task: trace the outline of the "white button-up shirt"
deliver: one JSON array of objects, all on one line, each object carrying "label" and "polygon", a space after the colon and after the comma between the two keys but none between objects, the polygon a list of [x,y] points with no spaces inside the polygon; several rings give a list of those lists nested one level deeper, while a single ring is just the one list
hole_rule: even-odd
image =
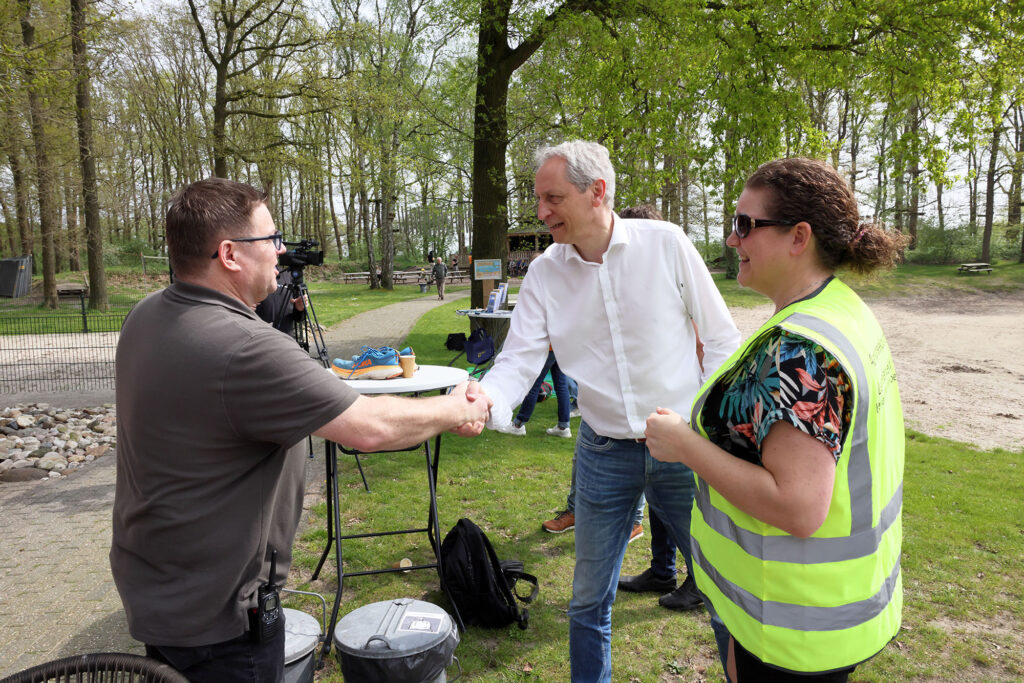
[{"label": "white button-up shirt", "polygon": [[[680,228],[668,222],[613,217],[612,238],[600,264],[583,260],[572,244],[554,244],[532,263],[520,289],[504,347],[481,384],[494,401],[488,426],[495,429],[511,422],[513,408],[521,402],[541,371],[550,345],[563,372],[579,384],[578,404],[584,419],[596,433],[613,438],[643,438],[647,416],[659,406],[671,409],[688,419],[690,406],[704,377],[715,371],[738,346],[741,337],[700,255]],[[704,346],[704,376],[697,359],[691,316],[696,323]]]}]

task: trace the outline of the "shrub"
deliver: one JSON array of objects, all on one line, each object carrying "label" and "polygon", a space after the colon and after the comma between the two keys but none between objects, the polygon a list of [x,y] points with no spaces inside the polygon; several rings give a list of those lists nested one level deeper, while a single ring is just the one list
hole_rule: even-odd
[{"label": "shrub", "polygon": [[[907,263],[930,264],[945,264],[978,261],[982,255],[982,227],[978,227],[975,234],[971,236],[968,224],[942,230],[930,219],[922,221],[919,225],[916,249],[906,251],[906,259]],[[1020,252],[1020,227],[997,222],[993,227],[990,248],[990,257],[991,261],[1008,260],[1016,260]]]}]

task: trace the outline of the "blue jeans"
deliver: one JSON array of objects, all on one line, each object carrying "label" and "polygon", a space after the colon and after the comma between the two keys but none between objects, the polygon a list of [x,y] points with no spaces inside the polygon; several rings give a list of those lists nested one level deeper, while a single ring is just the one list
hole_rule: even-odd
[{"label": "blue jeans", "polygon": [[710,617],[710,623],[715,639],[719,654],[720,661],[724,672],[726,683],[732,683],[727,670],[728,649],[731,636],[727,628],[715,610],[710,600],[702,592],[700,593]]},{"label": "blue jeans", "polygon": [[651,458],[645,444],[630,440],[617,440],[595,434],[586,422],[581,422],[576,448],[575,548],[576,556],[572,598],[569,606],[570,658],[572,681],[611,682],[611,614],[622,561],[632,526],[634,514],[642,494],[657,512],[673,541],[682,550],[688,569],[691,562],[689,548],[690,517],[695,487],[693,471],[679,463],[664,463]]},{"label": "blue jeans", "polygon": [[516,425],[522,425],[529,421],[535,408],[546,374],[550,371],[557,402],[558,426],[564,428],[569,426],[571,406],[568,384],[568,379],[558,366],[553,351],[549,351],[548,357],[543,368],[533,386],[521,403],[515,421]]},{"label": "blue jeans", "polygon": [[669,535],[668,530],[661,520],[656,510],[652,507],[649,512],[649,521],[651,533],[651,553],[652,557],[650,565],[651,571],[657,578],[666,579],[674,578],[676,572],[675,561],[676,547]]},{"label": "blue jeans", "polygon": [[[672,547],[670,551],[662,550],[657,557],[663,557],[667,551],[670,558],[667,569],[658,575],[665,576],[666,572],[674,577],[675,571],[674,557],[675,553],[675,547],[667,537],[667,530],[659,523],[665,544]],[[566,511],[573,514],[575,510],[576,484],[576,460],[574,454],[571,472],[570,490],[566,500]],[[642,495],[635,510],[633,521],[633,526],[641,524],[643,519],[643,512],[645,504],[645,499]],[[653,522],[654,516],[653,511],[651,515],[652,525],[652,556],[655,552],[654,547],[655,542]],[[652,559],[652,567],[655,565]]]}]

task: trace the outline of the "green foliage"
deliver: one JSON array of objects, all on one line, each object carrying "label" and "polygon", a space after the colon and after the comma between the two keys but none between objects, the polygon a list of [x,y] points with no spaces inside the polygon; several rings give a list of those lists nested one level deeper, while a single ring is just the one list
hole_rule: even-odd
[{"label": "green foliage", "polygon": [[[947,264],[978,261],[982,255],[982,234],[980,230],[975,230],[973,236],[968,225],[940,230],[933,221],[927,220],[919,224],[916,248],[905,253],[907,263],[926,264]],[[1004,223],[996,223],[993,227],[993,235],[991,245],[991,257],[993,261],[1006,260],[1017,260],[1020,254],[1020,226],[1008,226]]]}]

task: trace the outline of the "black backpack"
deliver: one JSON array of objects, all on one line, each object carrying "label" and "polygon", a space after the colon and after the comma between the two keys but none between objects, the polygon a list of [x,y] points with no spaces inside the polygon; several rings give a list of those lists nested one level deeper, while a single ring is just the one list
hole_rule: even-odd
[{"label": "black backpack", "polygon": [[[526,608],[520,610],[516,600],[528,605],[538,595],[538,582],[536,577],[523,571],[523,563],[516,561],[500,561],[487,537],[475,523],[463,517],[447,534],[441,544],[440,553],[443,570],[441,581],[466,624],[487,627],[503,627],[514,622],[522,629],[527,629],[529,614]],[[519,579],[533,585],[529,597],[522,597],[514,590]]]}]

